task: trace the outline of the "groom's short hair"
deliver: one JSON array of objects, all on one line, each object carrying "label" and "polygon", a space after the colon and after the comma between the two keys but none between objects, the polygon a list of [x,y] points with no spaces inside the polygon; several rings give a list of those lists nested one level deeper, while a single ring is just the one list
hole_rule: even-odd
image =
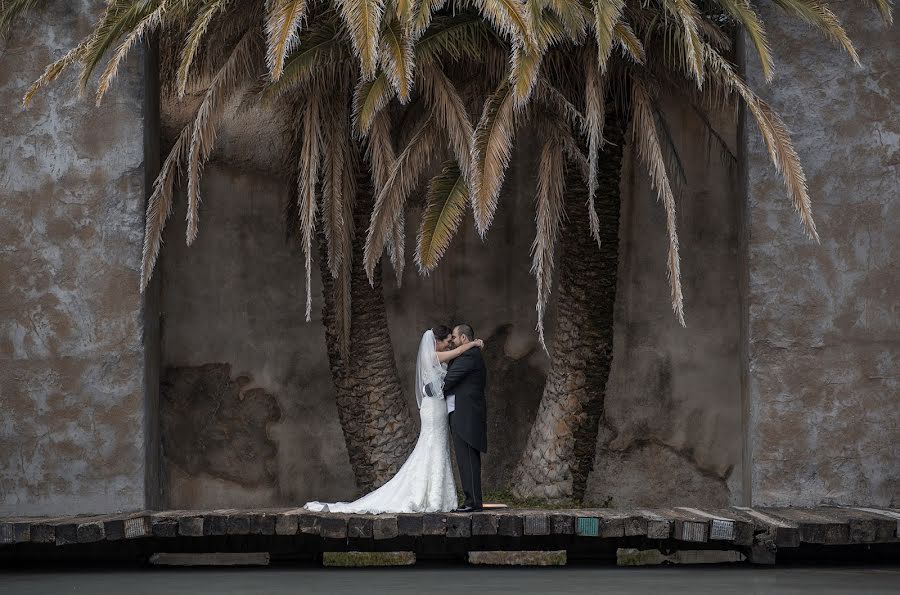
[{"label": "groom's short hair", "polygon": [[456,328],[459,334],[466,336],[470,340],[475,340],[474,329],[467,323],[457,324]]}]

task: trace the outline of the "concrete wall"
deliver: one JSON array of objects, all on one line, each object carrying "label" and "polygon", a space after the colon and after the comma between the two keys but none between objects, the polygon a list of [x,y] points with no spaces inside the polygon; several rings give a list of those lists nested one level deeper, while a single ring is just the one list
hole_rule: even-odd
[{"label": "concrete wall", "polygon": [[[795,130],[794,141],[808,177],[821,244],[807,241],[753,123],[746,120],[747,254],[747,432],[752,459],[752,503],[759,505],[812,505],[822,503],[897,505],[900,492],[900,239],[900,82],[895,74],[900,28],[885,29],[873,11],[849,2],[835,2],[864,63],[861,69],[805,26],[782,18],[769,19],[769,36],[778,59],[776,79],[762,94]],[[747,61],[747,76],[756,89],[764,86],[755,56]],[[777,11],[766,8],[765,17]]]},{"label": "concrete wall", "polygon": [[87,31],[101,8],[96,1],[54,2],[12,30],[0,52],[0,299],[0,514],[44,514],[75,511],[83,513],[142,508],[153,502],[156,479],[151,433],[157,425],[152,394],[144,384],[159,375],[153,368],[155,343],[145,346],[144,308],[153,309],[138,294],[146,183],[152,176],[153,160],[145,162],[145,142],[152,147],[154,128],[146,99],[158,95],[152,80],[145,80],[145,51],[136,47],[101,109],[76,96],[73,73],[38,97],[28,110],[21,107],[21,96],[46,65],[72,47]]},{"label": "concrete wall", "polygon": [[606,506],[663,506],[689,503],[718,506],[741,502],[740,305],[738,274],[739,201],[735,200],[738,170],[734,157],[737,133],[732,112],[718,114],[711,123],[728,147],[723,149],[711,139],[704,125],[690,108],[669,103],[663,110],[684,167],[685,178],[676,200],[686,327],[680,327],[671,310],[666,272],[665,212],[649,184],[645,167],[629,153],[623,168],[617,300],[615,310],[614,355],[593,469],[587,488],[588,502]]}]

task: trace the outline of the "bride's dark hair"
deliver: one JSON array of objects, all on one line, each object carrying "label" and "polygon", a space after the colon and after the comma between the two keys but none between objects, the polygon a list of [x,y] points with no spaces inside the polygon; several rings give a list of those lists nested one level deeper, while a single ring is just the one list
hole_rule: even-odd
[{"label": "bride's dark hair", "polygon": [[435,325],[432,329],[435,339],[439,341],[444,340],[452,334],[451,329],[444,325]]}]

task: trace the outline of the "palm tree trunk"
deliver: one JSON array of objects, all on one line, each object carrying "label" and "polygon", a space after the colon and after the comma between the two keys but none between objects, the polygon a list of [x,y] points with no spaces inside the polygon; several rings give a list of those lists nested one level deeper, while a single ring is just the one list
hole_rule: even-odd
[{"label": "palm tree trunk", "polygon": [[357,177],[357,191],[353,212],[354,234],[350,278],[350,335],[346,358],[341,351],[341,336],[338,315],[339,303],[335,289],[336,282],[328,268],[324,237],[319,237],[319,259],[324,295],[323,316],[329,360],[336,393],[336,402],[352,468],[359,488],[368,491],[383,484],[395,474],[412,449],[416,438],[415,427],[401,387],[389,331],[383,292],[381,266],[376,269],[374,286],[370,285],[363,266],[365,235],[374,202],[374,192],[367,171],[362,171]]},{"label": "palm tree trunk", "polygon": [[603,412],[605,390],[612,360],[613,334],[613,312],[617,283],[618,237],[621,167],[624,143],[623,122],[614,112],[609,112],[604,132],[608,142],[600,156],[598,176],[599,185],[595,201],[599,219],[600,251],[590,232],[585,181],[574,167],[566,168],[566,225],[561,236],[560,271],[556,291],[556,326],[551,348],[551,366],[535,421],[513,480],[512,491],[516,497],[534,497],[547,500],[582,500],[588,475],[592,467],[599,421]]}]

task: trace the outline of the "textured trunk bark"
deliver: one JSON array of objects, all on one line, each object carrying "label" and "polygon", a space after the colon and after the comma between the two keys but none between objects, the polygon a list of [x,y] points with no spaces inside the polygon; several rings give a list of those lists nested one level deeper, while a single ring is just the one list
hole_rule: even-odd
[{"label": "textured trunk bark", "polygon": [[511,486],[513,495],[551,500],[582,500],[593,461],[598,425],[603,412],[604,398],[613,352],[613,316],[617,279],[620,192],[619,188],[624,142],[623,121],[614,113],[608,113],[604,134],[609,142],[599,157],[599,185],[595,201],[600,226],[601,250],[591,235],[586,205],[588,189],[580,174],[573,168],[568,168],[566,176],[566,223],[561,236],[561,248],[556,296],[556,325],[551,348],[551,366],[535,421]]},{"label": "textured trunk bark", "polygon": [[347,359],[341,355],[335,282],[328,269],[324,236],[319,236],[319,259],[324,295],[323,316],[329,360],[336,393],[337,406],[351,464],[359,489],[368,491],[383,484],[395,474],[412,449],[416,438],[415,426],[401,388],[389,331],[383,292],[381,265],[376,270],[374,287],[369,284],[363,265],[365,235],[374,202],[374,193],[367,171],[357,176],[357,192],[353,212],[355,230],[350,277],[351,308],[350,313],[350,338]]}]

